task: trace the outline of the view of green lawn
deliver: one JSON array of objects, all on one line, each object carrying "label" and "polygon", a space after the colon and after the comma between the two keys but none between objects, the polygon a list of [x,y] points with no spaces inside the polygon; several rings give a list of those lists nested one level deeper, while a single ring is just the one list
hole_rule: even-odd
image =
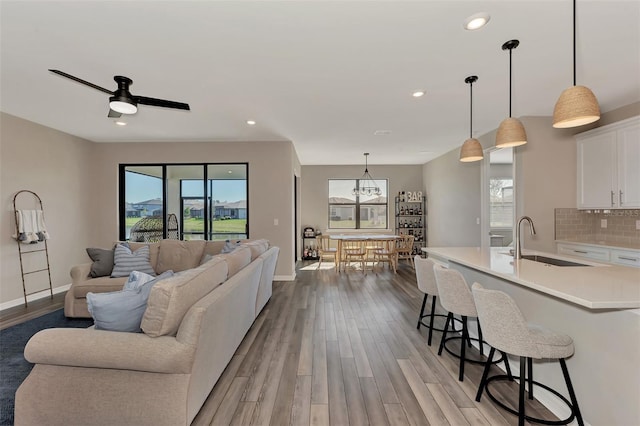
[{"label": "view of green lawn", "polygon": [[[227,233],[244,234],[246,229],[246,219],[230,219],[226,220],[219,220],[213,221],[213,228],[211,231],[215,233]],[[204,220],[196,218],[186,218],[184,221],[184,227],[183,232],[204,232]],[[141,218],[129,217],[126,220],[126,227],[128,231]]]}]

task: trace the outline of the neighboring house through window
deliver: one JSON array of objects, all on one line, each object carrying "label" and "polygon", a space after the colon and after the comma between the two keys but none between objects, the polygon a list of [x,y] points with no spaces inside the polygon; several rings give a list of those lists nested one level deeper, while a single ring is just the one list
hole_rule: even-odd
[{"label": "neighboring house through window", "polygon": [[329,197],[328,201],[329,207],[329,229],[386,229],[388,221],[387,188],[387,179],[376,179],[376,183],[381,189],[381,195],[353,195],[353,189],[360,184],[360,179],[329,179],[328,183],[329,187]]}]

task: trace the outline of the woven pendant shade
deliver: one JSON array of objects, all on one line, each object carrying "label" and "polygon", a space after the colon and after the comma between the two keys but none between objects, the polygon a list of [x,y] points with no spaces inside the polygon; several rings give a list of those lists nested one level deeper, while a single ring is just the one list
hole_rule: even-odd
[{"label": "woven pendant shade", "polygon": [[468,138],[463,144],[460,151],[460,162],[469,162],[478,161],[483,159],[483,149],[478,139],[472,138]]},{"label": "woven pendant shade", "polygon": [[562,92],[558,100],[555,105],[553,117],[553,128],[568,128],[575,127],[591,123],[597,121],[600,117],[600,111],[598,102],[595,96],[591,90],[584,86],[572,86]]},{"label": "woven pendant shade", "polygon": [[514,147],[522,145],[527,143],[527,139],[525,130],[523,125],[517,118],[508,117],[502,121],[497,131],[496,140],[496,147],[501,148]]}]

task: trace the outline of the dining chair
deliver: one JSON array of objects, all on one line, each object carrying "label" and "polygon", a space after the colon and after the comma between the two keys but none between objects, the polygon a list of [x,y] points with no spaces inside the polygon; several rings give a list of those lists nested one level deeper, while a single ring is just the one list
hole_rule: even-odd
[{"label": "dining chair", "polygon": [[348,239],[343,241],[342,250],[342,255],[347,267],[354,261],[360,263],[363,272],[365,272],[366,262],[365,264],[367,254],[366,247],[366,240],[362,239]]},{"label": "dining chair", "polygon": [[374,265],[378,263],[388,263],[390,268],[393,268],[395,274],[397,271],[397,262],[398,254],[395,240],[385,240],[382,247],[373,251],[373,255]]},{"label": "dining chair", "polygon": [[400,260],[407,260],[415,270],[415,266],[413,260],[413,251],[414,235],[409,235],[403,234],[399,240],[398,240],[396,248],[397,252],[397,262],[399,263]]},{"label": "dining chair", "polygon": [[320,235],[316,237],[318,255],[319,261],[317,269],[320,269],[324,258],[332,259],[336,267],[336,271],[338,267],[337,248],[333,247],[330,247],[330,240],[329,235]]}]

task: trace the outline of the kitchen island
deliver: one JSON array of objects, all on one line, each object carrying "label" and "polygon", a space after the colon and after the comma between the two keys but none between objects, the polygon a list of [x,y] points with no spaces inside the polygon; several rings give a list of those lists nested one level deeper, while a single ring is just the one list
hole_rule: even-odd
[{"label": "kitchen island", "polygon": [[[539,324],[572,337],[575,345],[575,355],[566,361],[568,366],[585,421],[593,425],[640,425],[640,305],[640,269],[597,263],[571,257],[545,253],[525,252],[579,263],[585,266],[556,266],[524,259],[515,261],[506,248],[427,247],[422,249],[434,260],[445,263],[463,274],[469,285],[476,281],[488,288],[502,290],[514,298],[528,322]],[[541,360],[534,368],[535,379],[552,387],[566,395],[566,390],[559,365]],[[555,396],[541,390],[535,396],[559,417],[565,418],[569,411]],[[516,367],[516,358],[511,358],[512,367]]]}]

